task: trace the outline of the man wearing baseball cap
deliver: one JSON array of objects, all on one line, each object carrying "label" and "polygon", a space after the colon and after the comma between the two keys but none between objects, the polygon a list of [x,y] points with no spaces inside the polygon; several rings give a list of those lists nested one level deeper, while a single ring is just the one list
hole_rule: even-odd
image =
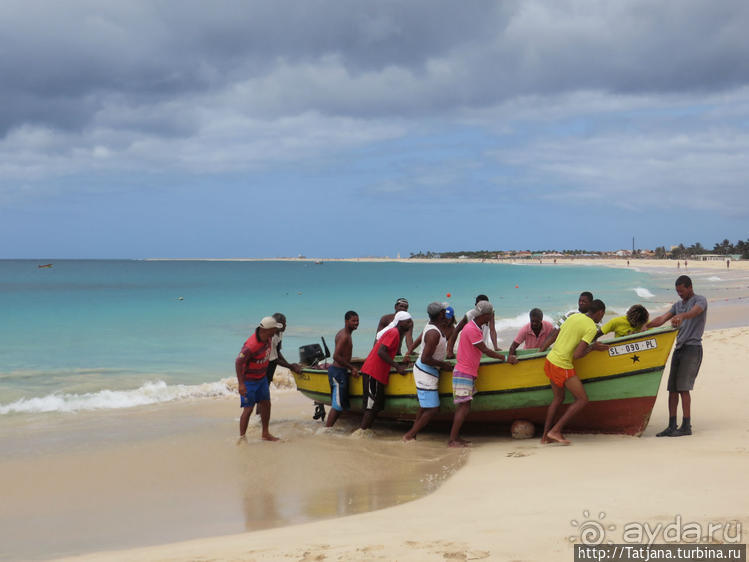
[{"label": "man wearing baseball cap", "polygon": [[271,350],[271,342],[274,335],[285,326],[270,315],[263,318],[254,332],[245,342],[235,362],[235,369],[238,381],[238,389],[241,399],[242,412],[239,425],[240,439],[245,439],[245,434],[253,408],[257,403],[261,418],[262,439],[268,441],[279,441],[276,437],[271,434],[268,429],[271,409],[269,386],[266,374]]}]

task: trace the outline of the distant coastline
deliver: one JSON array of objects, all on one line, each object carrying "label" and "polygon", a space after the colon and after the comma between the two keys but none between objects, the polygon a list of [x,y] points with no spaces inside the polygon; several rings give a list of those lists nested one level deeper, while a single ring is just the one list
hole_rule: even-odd
[{"label": "distant coastline", "polygon": [[749,270],[749,260],[731,260],[729,268],[723,260],[700,261],[694,260],[684,260],[648,258],[565,257],[479,259],[471,258],[402,258],[380,257],[350,257],[344,258],[310,257],[223,258],[145,258],[144,261],[204,261],[227,262],[305,262],[312,263],[341,262],[386,263],[472,263],[557,266],[572,265],[599,266],[620,268],[673,270],[683,272],[706,270]]}]

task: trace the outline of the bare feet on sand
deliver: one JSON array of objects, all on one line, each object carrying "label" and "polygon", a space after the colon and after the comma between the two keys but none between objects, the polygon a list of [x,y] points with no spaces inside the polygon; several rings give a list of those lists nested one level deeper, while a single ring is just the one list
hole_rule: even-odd
[{"label": "bare feet on sand", "polygon": [[471,441],[466,440],[462,439],[458,439],[453,441],[449,441],[448,446],[449,447],[454,447],[452,448],[461,447],[470,447],[471,445]]},{"label": "bare feet on sand", "polygon": [[280,441],[280,439],[276,437],[269,433],[267,433],[262,435],[262,440],[267,441],[272,441],[270,442],[276,441]]},{"label": "bare feet on sand", "polygon": [[554,442],[559,443],[563,445],[570,445],[571,443],[569,440],[565,439],[563,435],[559,433],[553,431],[549,431],[546,436],[547,443]]}]

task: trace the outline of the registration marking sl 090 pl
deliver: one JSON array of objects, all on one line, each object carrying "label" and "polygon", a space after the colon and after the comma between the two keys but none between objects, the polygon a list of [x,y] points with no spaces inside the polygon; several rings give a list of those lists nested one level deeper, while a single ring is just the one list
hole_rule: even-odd
[{"label": "registration marking sl 090 pl", "polygon": [[610,356],[618,356],[633,353],[645,351],[657,348],[657,343],[655,338],[610,347],[608,351]]}]

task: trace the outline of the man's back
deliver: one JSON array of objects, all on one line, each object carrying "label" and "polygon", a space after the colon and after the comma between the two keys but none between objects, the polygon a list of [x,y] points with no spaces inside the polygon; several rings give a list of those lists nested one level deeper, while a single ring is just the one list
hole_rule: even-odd
[{"label": "man's back", "polygon": [[549,361],[558,367],[566,369],[573,369],[573,355],[576,348],[582,340],[588,343],[592,343],[597,332],[597,328],[595,323],[587,314],[577,313],[566,320],[560,329],[559,334],[553,348],[549,353],[547,357]]}]

